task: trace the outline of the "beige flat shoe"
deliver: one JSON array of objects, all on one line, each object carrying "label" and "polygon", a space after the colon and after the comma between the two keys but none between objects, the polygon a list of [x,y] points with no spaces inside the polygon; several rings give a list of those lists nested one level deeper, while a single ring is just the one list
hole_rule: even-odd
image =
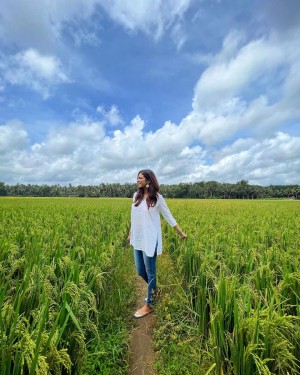
[{"label": "beige flat shoe", "polygon": [[135,312],[134,317],[137,318],[141,318],[148,315],[154,311],[152,308],[151,310],[150,310],[147,312],[143,314],[138,311]]}]

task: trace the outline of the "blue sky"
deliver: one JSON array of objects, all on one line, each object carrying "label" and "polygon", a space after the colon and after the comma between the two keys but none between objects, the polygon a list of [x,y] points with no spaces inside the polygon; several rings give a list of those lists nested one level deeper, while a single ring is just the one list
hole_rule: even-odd
[{"label": "blue sky", "polygon": [[0,180],[8,184],[24,183],[39,184],[93,184],[119,182],[134,182],[138,171],[144,168],[154,169],[161,183],[171,183],[205,181],[236,182],[243,179],[257,185],[300,184],[300,2],[296,0],[238,0],[135,0],[72,0],[41,0],[37,3],[30,0],[3,0],[0,11]]}]

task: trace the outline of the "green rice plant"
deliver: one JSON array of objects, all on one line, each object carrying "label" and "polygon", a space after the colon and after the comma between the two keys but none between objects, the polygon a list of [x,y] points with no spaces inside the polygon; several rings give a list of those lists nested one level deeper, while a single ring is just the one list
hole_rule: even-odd
[{"label": "green rice plant", "polygon": [[[120,309],[120,294],[111,293],[110,287],[115,287],[115,264],[123,255],[129,222],[128,218],[130,205],[129,200],[43,199],[25,198],[27,199],[0,199],[0,237],[2,246],[0,256],[0,280],[1,286],[0,303],[0,329],[1,345],[0,362],[1,374],[48,373],[59,374],[63,373],[80,372],[88,356],[88,351],[92,343],[99,340],[108,315],[109,304],[105,300],[109,299],[111,305],[117,305]],[[113,316],[117,318],[117,307]]]},{"label": "green rice plant", "polygon": [[170,230],[165,229],[168,234],[167,241],[173,260],[183,278],[183,285],[201,333],[207,338],[203,348],[204,352],[209,345],[213,354],[214,362],[211,367],[216,373],[239,374],[295,374],[299,372],[300,351],[299,346],[299,286],[300,278],[299,271],[300,217],[299,202],[275,201],[194,201],[171,201],[170,205],[180,223],[187,221],[186,232],[191,233],[185,244],[181,246]]},{"label": "green rice plant", "polygon": [[226,373],[229,365],[228,362],[231,356],[230,349],[228,344],[227,335],[233,333],[234,323],[235,301],[237,297],[237,280],[234,276],[232,277],[225,276],[221,273],[215,286],[214,293],[209,294],[210,318],[209,324],[210,330],[210,335],[209,339],[212,347],[217,371]]},{"label": "green rice plant", "polygon": [[[131,280],[133,272],[124,253],[129,224],[130,199],[36,199],[28,198],[16,199],[2,198],[0,202],[0,287],[0,360],[1,374],[83,372],[92,368],[113,373],[114,361],[125,367],[125,357],[121,352],[126,351],[126,345],[121,348],[115,346],[114,326],[123,333],[120,319],[116,325],[110,317],[117,317],[131,299],[132,285],[125,288],[126,281]],[[210,364],[206,368],[217,373],[238,374],[295,374],[299,372],[300,350],[299,306],[300,286],[299,266],[300,222],[299,202],[278,201],[172,200],[169,205],[175,217],[189,235],[187,241],[181,242],[172,229],[164,223],[164,248],[169,252],[178,276],[173,285],[183,282],[178,290],[185,291],[178,303],[185,303],[185,309],[198,326],[200,351]],[[92,355],[91,349],[99,353],[98,357]],[[111,337],[111,344],[103,345]]]}]

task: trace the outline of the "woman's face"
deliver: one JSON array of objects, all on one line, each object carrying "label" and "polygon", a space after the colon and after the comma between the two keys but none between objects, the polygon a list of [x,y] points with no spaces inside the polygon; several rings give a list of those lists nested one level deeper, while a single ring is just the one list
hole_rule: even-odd
[{"label": "woman's face", "polygon": [[138,177],[137,178],[137,184],[138,188],[143,188],[143,189],[145,188],[147,183],[149,183],[149,180],[146,179],[142,173],[139,173]]}]

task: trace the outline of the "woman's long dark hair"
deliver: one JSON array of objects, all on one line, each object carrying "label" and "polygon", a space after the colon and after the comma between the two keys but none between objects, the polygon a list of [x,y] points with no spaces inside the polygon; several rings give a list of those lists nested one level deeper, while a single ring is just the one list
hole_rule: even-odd
[{"label": "woman's long dark hair", "polygon": [[[148,196],[146,200],[148,208],[153,207],[156,205],[157,201],[157,194],[159,191],[160,187],[156,177],[153,171],[148,169],[144,170],[142,170],[138,172],[138,177],[140,173],[141,174],[149,181],[149,188],[147,188]],[[144,189],[140,187],[136,195],[134,204],[137,206],[141,203],[144,197]]]}]

